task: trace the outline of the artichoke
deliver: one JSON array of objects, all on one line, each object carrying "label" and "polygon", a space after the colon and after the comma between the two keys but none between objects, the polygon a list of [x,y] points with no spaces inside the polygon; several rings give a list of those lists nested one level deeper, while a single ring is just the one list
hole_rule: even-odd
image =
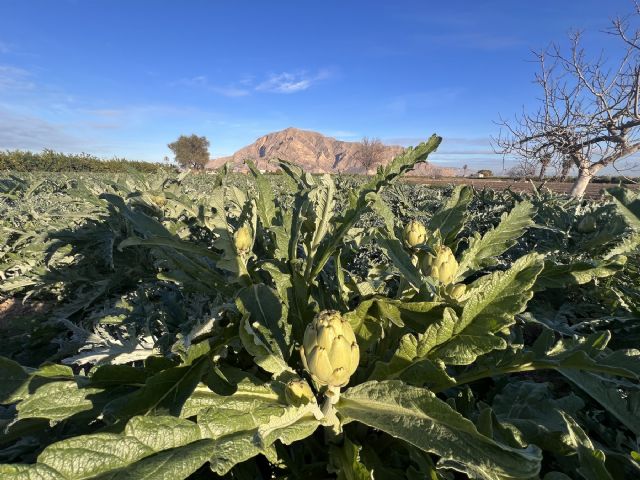
[{"label": "artichoke", "polygon": [[319,313],[307,327],[305,331],[301,355],[304,366],[318,384],[330,386],[330,388],[341,387],[347,384],[351,375],[355,372],[359,362],[359,348],[352,328],[348,321],[337,311],[328,310]]},{"label": "artichoke", "polygon": [[308,404],[312,402],[316,403],[316,399],[309,385],[305,380],[299,379],[295,379],[288,382],[285,387],[285,396],[287,401],[290,405],[299,406]]},{"label": "artichoke", "polygon": [[466,285],[464,284],[450,284],[446,286],[445,291],[447,295],[455,300],[459,299],[466,291]]},{"label": "artichoke", "polygon": [[411,220],[404,229],[403,234],[403,238],[406,248],[412,249],[426,242],[427,238],[427,231],[424,225],[420,222],[415,220]]},{"label": "artichoke", "polygon": [[582,218],[578,224],[577,228],[578,232],[586,234],[595,232],[597,227],[595,218],[592,214],[587,214]]},{"label": "artichoke", "polygon": [[244,225],[237,230],[234,235],[234,241],[236,249],[239,254],[245,254],[250,251],[252,244],[253,239],[251,230],[249,226]]},{"label": "artichoke", "polygon": [[436,247],[435,255],[429,254],[426,255],[422,263],[422,270],[424,274],[438,280],[446,285],[452,283],[458,270],[458,263],[449,247],[442,245]]}]

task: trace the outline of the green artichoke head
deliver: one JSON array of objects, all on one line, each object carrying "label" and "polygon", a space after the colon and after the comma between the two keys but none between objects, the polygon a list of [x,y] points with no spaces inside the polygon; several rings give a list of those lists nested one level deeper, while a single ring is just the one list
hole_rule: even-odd
[{"label": "green artichoke head", "polygon": [[253,240],[252,231],[250,227],[246,225],[244,225],[235,232],[234,237],[234,241],[236,249],[239,254],[246,254],[251,248]]},{"label": "green artichoke head", "polygon": [[447,285],[453,282],[458,269],[458,263],[450,248],[444,245],[440,245],[435,248],[435,255],[429,253],[425,256],[421,266],[424,274],[438,280],[444,284]]},{"label": "green artichoke head", "polygon": [[305,405],[311,402],[316,402],[316,399],[308,383],[305,380],[297,378],[289,381],[285,387],[285,395],[287,402],[291,405],[298,406]]},{"label": "green artichoke head", "polygon": [[455,300],[459,299],[466,291],[466,285],[464,284],[453,284],[453,283],[446,286],[445,291],[449,296]]},{"label": "green artichoke head", "polygon": [[337,311],[328,310],[319,313],[307,327],[305,331],[301,355],[304,366],[318,384],[333,387],[341,387],[347,384],[351,376],[355,371],[359,362],[359,348],[352,328],[348,321]]},{"label": "green artichoke head", "polygon": [[404,243],[407,248],[412,249],[416,248],[417,246],[425,243],[427,239],[427,231],[425,226],[420,222],[416,220],[411,220],[405,227],[403,233],[403,237]]},{"label": "green artichoke head", "polygon": [[591,233],[595,232],[597,227],[596,220],[595,216],[591,214],[587,214],[582,218],[578,224],[577,228],[578,232],[583,233]]}]

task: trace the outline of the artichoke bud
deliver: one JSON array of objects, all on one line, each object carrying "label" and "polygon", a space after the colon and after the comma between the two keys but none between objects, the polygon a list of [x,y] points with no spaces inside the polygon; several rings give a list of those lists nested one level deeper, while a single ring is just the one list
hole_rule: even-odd
[{"label": "artichoke bud", "polygon": [[424,244],[427,239],[427,231],[424,225],[420,222],[415,220],[411,220],[405,227],[403,233],[403,238],[405,246],[410,249],[413,249],[419,245]]},{"label": "artichoke bud", "polygon": [[597,226],[595,217],[591,214],[587,214],[582,218],[578,224],[577,228],[578,232],[587,234],[588,233],[592,233],[596,231]]},{"label": "artichoke bud", "polygon": [[301,357],[306,370],[310,373],[312,377],[318,384],[333,387],[341,387],[347,384],[351,376],[359,365],[359,348],[352,328],[348,321],[342,317],[340,312],[328,310],[319,313],[307,327],[305,331],[301,353]]},{"label": "artichoke bud", "polygon": [[450,284],[446,286],[445,291],[448,296],[455,300],[459,299],[466,291],[466,284]]},{"label": "artichoke bud", "polygon": [[234,235],[234,241],[236,249],[239,254],[244,254],[250,251],[252,244],[253,239],[251,230],[249,226],[244,225],[237,230]]},{"label": "artichoke bud", "polygon": [[161,207],[165,206],[167,202],[166,198],[164,196],[158,195],[150,195],[151,200],[156,206]]},{"label": "artichoke bud", "polygon": [[427,254],[424,258],[422,265],[422,270],[424,274],[438,280],[446,285],[452,283],[458,270],[458,263],[450,248],[443,245],[441,245],[435,248],[435,255],[431,254]]},{"label": "artichoke bud", "polygon": [[305,380],[299,379],[293,379],[288,382],[285,387],[285,398],[290,405],[298,406],[305,405],[311,402],[315,403],[316,399],[309,385]]}]

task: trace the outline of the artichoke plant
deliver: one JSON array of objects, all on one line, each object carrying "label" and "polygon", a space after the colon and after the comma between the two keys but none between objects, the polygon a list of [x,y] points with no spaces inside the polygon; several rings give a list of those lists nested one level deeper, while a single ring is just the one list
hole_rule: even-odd
[{"label": "artichoke plant", "polygon": [[411,220],[405,227],[403,232],[403,236],[404,242],[406,247],[410,249],[415,249],[417,246],[425,243],[427,239],[427,231],[425,226],[420,222],[416,220]]},{"label": "artichoke plant", "polygon": [[441,245],[435,248],[435,255],[431,254],[427,254],[424,258],[422,264],[422,270],[424,274],[438,280],[444,284],[447,285],[453,282],[458,269],[458,263],[450,248],[444,245]]},{"label": "artichoke plant", "polygon": [[305,368],[310,374],[314,381],[320,385],[327,386],[329,391],[337,393],[341,387],[345,386],[356,369],[359,362],[359,348],[352,328],[348,321],[337,311],[328,310],[319,313],[307,327],[305,331],[303,345],[301,351],[301,357]]}]

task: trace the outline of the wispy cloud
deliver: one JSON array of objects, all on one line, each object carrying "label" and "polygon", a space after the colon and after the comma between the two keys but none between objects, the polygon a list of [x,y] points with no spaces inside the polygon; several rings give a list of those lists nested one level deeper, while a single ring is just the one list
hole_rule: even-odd
[{"label": "wispy cloud", "polygon": [[283,72],[275,74],[270,74],[267,79],[256,86],[257,91],[288,94],[306,90],[316,83],[330,78],[331,74],[329,70],[322,70],[314,74],[310,74],[304,71],[298,72]]},{"label": "wispy cloud", "polygon": [[312,75],[306,71],[273,73],[268,75],[263,81],[258,81],[252,76],[247,76],[236,82],[231,84],[223,85],[210,81],[206,75],[200,75],[188,78],[183,78],[169,85],[203,89],[228,97],[242,97],[250,95],[253,92],[260,92],[284,94],[289,94],[304,91],[316,84],[333,76],[329,69],[323,69]]},{"label": "wispy cloud", "polygon": [[[0,149],[24,149],[39,150],[53,147],[63,150],[76,150],[83,144],[81,140],[69,134],[62,125],[56,124],[34,116],[22,115],[0,107]],[[86,147],[86,139],[83,143]]]},{"label": "wispy cloud", "polygon": [[1,41],[0,42],[0,54],[4,54],[9,53],[11,52],[11,48],[9,44],[5,42]]},{"label": "wispy cloud", "polygon": [[31,75],[27,70],[10,65],[0,65],[0,91],[15,90],[28,90],[33,88],[34,84],[31,80]]}]

